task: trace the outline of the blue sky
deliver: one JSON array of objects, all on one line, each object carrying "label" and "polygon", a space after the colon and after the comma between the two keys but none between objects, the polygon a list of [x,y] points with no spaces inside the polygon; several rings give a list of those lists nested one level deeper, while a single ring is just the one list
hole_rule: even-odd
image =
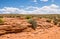
[{"label": "blue sky", "polygon": [[[26,13],[28,14],[29,13],[30,14],[31,13],[31,14],[33,13],[35,14],[38,13],[39,14],[39,13],[45,14],[44,12],[48,12],[46,14],[53,13],[53,12],[55,13],[54,11],[56,9],[56,11],[57,11],[57,8],[59,10],[58,13],[60,12],[60,0],[0,0],[0,14],[3,13],[5,14],[5,13],[15,13],[16,12],[18,15],[19,13],[23,13],[24,15]],[[47,11],[49,8],[52,9],[53,11],[49,12],[49,11]],[[46,8],[45,10],[40,8]],[[37,10],[39,8],[39,11]],[[36,13],[34,13],[35,11]],[[53,7],[53,10],[52,7]],[[17,11],[19,11],[17,12]],[[43,11],[45,11],[43,12]],[[56,13],[57,14],[57,12]],[[47,8],[48,8],[48,9]],[[58,8],[59,8],[59,9]],[[12,10],[11,10],[12,9]],[[15,10],[15,11],[14,11]]]},{"label": "blue sky", "polygon": [[[49,0],[46,2],[38,0],[36,1],[38,2],[34,2],[34,0],[0,0],[0,8],[7,7],[16,7],[20,8],[22,6],[26,7],[29,6],[33,6],[42,7],[43,6],[52,4],[52,1],[53,0]],[[54,2],[53,3],[56,4],[60,6],[60,0],[54,0]],[[37,3],[37,4],[36,5],[36,3]]]}]

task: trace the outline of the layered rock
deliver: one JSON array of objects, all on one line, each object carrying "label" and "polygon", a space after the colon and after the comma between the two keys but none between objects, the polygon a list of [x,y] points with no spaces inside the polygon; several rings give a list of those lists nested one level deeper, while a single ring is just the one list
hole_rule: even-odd
[{"label": "layered rock", "polygon": [[[32,25],[28,23],[26,19],[20,20],[22,19],[10,18],[5,18],[5,22],[4,25],[0,25],[0,35],[3,34],[9,33],[13,33],[18,32],[25,31],[28,30],[26,31],[31,31],[31,28],[28,28]],[[38,25],[39,29],[41,28],[45,29],[46,27],[46,29],[54,26],[53,24],[47,22],[42,19],[38,19],[36,20],[37,22],[37,27]],[[46,19],[45,18],[45,20],[46,20]]]}]

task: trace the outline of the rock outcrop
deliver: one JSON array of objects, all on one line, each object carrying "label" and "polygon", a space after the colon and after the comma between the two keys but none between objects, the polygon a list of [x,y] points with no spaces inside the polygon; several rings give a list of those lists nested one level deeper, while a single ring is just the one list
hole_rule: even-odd
[{"label": "rock outcrop", "polygon": [[[27,31],[25,30],[30,31],[31,31],[31,28],[28,28],[32,25],[30,24],[26,21],[26,19],[23,20],[14,18],[5,18],[5,22],[4,25],[0,25],[0,35],[8,33],[15,33],[23,31]],[[38,19],[36,20],[37,22],[37,26],[40,28],[44,29],[47,28],[45,29],[55,26],[52,24],[47,22],[42,19]],[[45,18],[45,20],[46,20],[46,19]]]}]

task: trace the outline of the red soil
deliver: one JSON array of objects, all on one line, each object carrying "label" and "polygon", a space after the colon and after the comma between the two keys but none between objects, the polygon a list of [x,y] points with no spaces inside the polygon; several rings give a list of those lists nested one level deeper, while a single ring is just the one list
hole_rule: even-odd
[{"label": "red soil", "polygon": [[[32,30],[34,29],[28,27],[28,28],[22,31],[23,32],[13,33],[5,34],[0,36],[0,39],[60,39],[60,27],[58,27],[55,25],[51,23],[46,22],[46,19],[34,19],[37,21],[38,27],[37,26],[36,30]],[[27,20],[26,19],[22,19],[21,21],[21,19],[11,18],[3,18],[3,21],[4,19],[6,23],[4,24],[8,25],[11,25],[20,24],[24,26],[25,26],[32,25],[26,22]],[[15,27],[15,29],[16,29],[16,28]]]}]

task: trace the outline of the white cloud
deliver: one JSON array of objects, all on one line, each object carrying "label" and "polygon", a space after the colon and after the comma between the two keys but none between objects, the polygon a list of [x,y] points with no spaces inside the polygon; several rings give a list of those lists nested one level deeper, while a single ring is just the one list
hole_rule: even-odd
[{"label": "white cloud", "polygon": [[30,6],[24,9],[15,8],[11,7],[5,7],[1,9],[0,8],[0,13],[5,14],[60,14],[60,7],[54,4],[49,5],[51,6],[45,6],[38,8],[40,7],[36,7]]},{"label": "white cloud", "polygon": [[[5,13],[9,14],[10,13],[14,13],[14,12],[17,13],[20,9],[11,7],[5,7],[2,9],[0,9],[0,11],[2,14]],[[16,12],[16,11],[17,11],[17,12]]]},{"label": "white cloud", "polygon": [[45,2],[49,1],[47,0],[41,0],[39,1]]},{"label": "white cloud", "polygon": [[33,0],[33,2],[37,2],[37,0]]},{"label": "white cloud", "polygon": [[53,4],[49,6],[44,6],[40,8],[38,8],[33,12],[40,14],[60,14],[60,10],[59,6],[58,6],[54,4]]},{"label": "white cloud", "polygon": [[[47,0],[41,0],[39,1],[45,2],[49,1]],[[33,2],[37,2],[37,0],[33,0]],[[53,2],[54,0],[51,1]]]},{"label": "white cloud", "polygon": [[36,4],[38,4],[38,1],[36,0],[34,0],[32,1]]}]

